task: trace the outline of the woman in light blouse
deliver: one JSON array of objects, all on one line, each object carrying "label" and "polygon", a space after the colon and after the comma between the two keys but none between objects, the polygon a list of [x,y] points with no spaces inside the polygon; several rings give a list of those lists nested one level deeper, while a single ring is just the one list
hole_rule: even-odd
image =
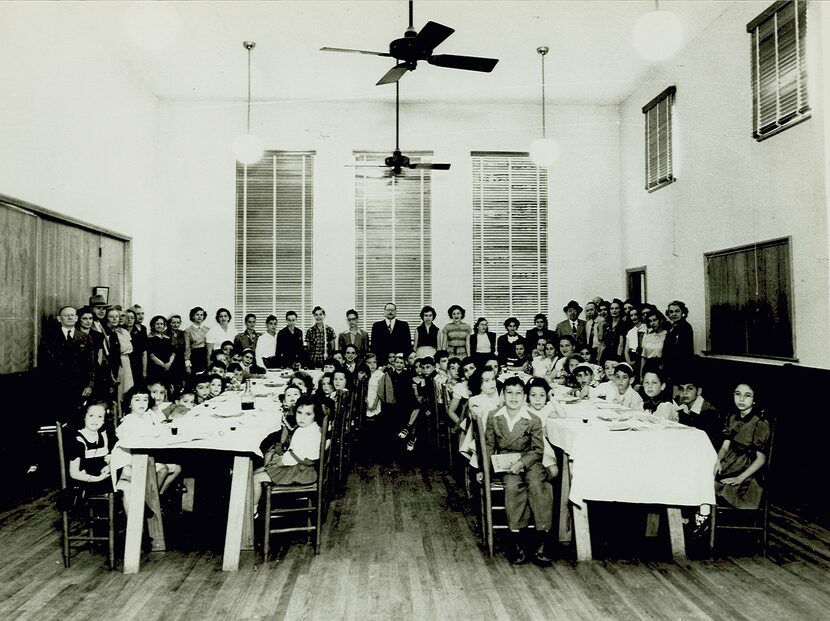
[{"label": "woman in light blouse", "polygon": [[191,325],[184,331],[185,347],[184,354],[185,368],[188,373],[195,374],[206,371],[208,355],[207,357],[206,339],[209,329],[203,323],[206,317],[206,311],[201,307],[198,306],[191,309],[189,315]]},{"label": "woman in light blouse", "polygon": [[220,349],[223,342],[228,341],[233,342],[235,334],[230,323],[232,317],[230,311],[225,308],[220,308],[216,310],[215,318],[217,325],[210,328],[206,336],[206,354],[209,361],[214,349]]}]

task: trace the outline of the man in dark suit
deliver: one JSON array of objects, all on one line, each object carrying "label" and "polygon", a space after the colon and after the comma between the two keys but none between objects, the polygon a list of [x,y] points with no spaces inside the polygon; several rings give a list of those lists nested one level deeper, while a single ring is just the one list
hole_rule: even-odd
[{"label": "man in dark suit", "polygon": [[94,384],[94,347],[89,335],[76,328],[76,309],[70,305],[61,309],[59,315],[59,325],[51,325],[46,329],[42,339],[38,362],[43,380],[43,385],[52,408],[50,415],[61,420],[77,419],[79,407],[92,395]]},{"label": "man in dark suit", "polygon": [[385,305],[385,320],[377,321],[372,325],[370,345],[372,352],[376,354],[379,366],[387,365],[389,353],[402,353],[406,356],[412,349],[411,331],[407,322],[396,319],[396,305],[390,302]]},{"label": "man in dark suit", "polygon": [[576,301],[572,300],[562,309],[568,318],[556,325],[555,331],[557,338],[567,335],[573,337],[577,343],[577,349],[587,342],[586,335],[586,321],[578,318],[583,309]]}]

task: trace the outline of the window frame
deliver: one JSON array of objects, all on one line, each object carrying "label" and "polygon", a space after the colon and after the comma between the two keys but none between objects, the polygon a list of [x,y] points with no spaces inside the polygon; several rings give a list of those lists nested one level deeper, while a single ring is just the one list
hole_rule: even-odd
[{"label": "window frame", "polygon": [[[752,104],[752,134],[754,139],[759,142],[778,134],[811,118],[808,92],[806,24],[807,18],[807,4],[805,0],[786,0],[776,2],[747,24],[747,31],[750,35],[750,53]],[[794,44],[791,51],[795,58],[795,91],[796,109],[785,113],[781,111],[782,91],[780,83],[776,85],[774,97],[777,112],[773,121],[762,125],[762,81],[757,78],[763,73],[759,38],[762,28],[772,20],[773,24],[772,32],[775,42],[775,54],[774,71],[776,83],[780,81],[782,60],[779,45],[779,37],[781,30],[778,26],[778,15],[792,6],[796,14],[793,21],[795,30]]]},{"label": "window frame", "polygon": [[[387,302],[395,303],[398,308],[398,317],[409,322],[415,319],[423,306],[432,303],[432,171],[428,169],[404,169],[398,174],[390,173],[391,169],[382,166],[374,167],[356,166],[354,179],[355,187],[354,197],[355,255],[354,306],[365,323],[374,314],[380,313]],[[385,227],[380,217],[372,217],[372,212],[379,209],[382,198],[369,196],[367,192],[383,191],[379,183],[389,184],[391,205],[388,236],[382,237],[370,233],[369,227]],[[383,294],[375,294],[378,275],[368,273],[373,260],[382,262],[385,256],[389,261],[391,290]],[[388,152],[373,150],[354,150],[353,155],[356,163],[381,162],[388,156]],[[433,151],[406,151],[411,163],[429,161],[434,155]],[[408,238],[406,225],[398,224],[414,218],[419,230],[415,241]],[[416,273],[408,272],[408,276],[400,269],[406,265],[406,256],[415,257]],[[401,186],[402,190],[396,190],[400,184],[416,184],[421,186],[413,192],[413,186]]]},{"label": "window frame", "polygon": [[[268,314],[275,314],[280,320],[288,310],[294,310],[298,315],[297,327],[305,330],[312,305],[314,240],[313,230],[314,216],[314,167],[316,152],[312,150],[302,151],[268,150],[258,162],[252,165],[236,164],[236,184],[234,239],[234,280],[233,325],[238,332],[244,330],[244,316],[252,312],[257,315],[258,325],[262,327]],[[249,179],[249,170],[262,165],[267,160],[271,161],[270,210],[271,264],[270,269],[271,295],[270,310],[255,308],[249,297],[248,245],[251,241],[248,220],[251,215],[248,205]],[[299,196],[297,200],[289,194],[285,208],[300,216],[299,231],[288,231],[300,236],[299,258],[300,272],[295,276],[299,281],[299,291],[291,291],[290,296],[299,299],[299,306],[281,301],[280,297],[287,288],[280,278],[280,266],[286,260],[279,257],[280,253],[285,253],[285,248],[279,249],[280,238],[287,233],[280,233],[280,225],[287,221],[279,217],[280,201],[276,159],[281,157],[288,158],[303,158],[302,162],[293,163],[301,169],[300,180],[292,186]]]},{"label": "window frame", "polygon": [[[644,152],[645,164],[644,168],[645,190],[650,193],[674,183],[677,179],[674,173],[674,164],[675,160],[674,151],[674,113],[676,89],[672,84],[641,108],[644,115]],[[656,117],[657,133],[655,140],[658,150],[656,162],[656,171],[652,171],[651,160],[651,150],[652,146],[650,124],[652,116]],[[666,138],[665,161],[666,175],[661,176],[660,172],[663,162],[659,149],[664,134]],[[665,108],[667,115],[667,121],[662,125],[660,114],[663,102],[668,102]]]},{"label": "window frame", "polygon": [[[493,329],[509,316],[517,317],[523,325],[530,326],[534,315],[539,312],[549,315],[550,277],[550,246],[549,242],[550,220],[550,177],[546,168],[534,166],[527,152],[485,151],[471,151],[473,229],[472,233],[473,305],[472,316],[487,316]],[[514,207],[511,174],[511,162],[517,158],[522,158],[523,168],[535,168],[537,185],[535,189],[536,211],[535,223],[537,256],[535,260],[537,265],[536,294],[535,308],[522,311],[521,293],[514,294],[514,279],[521,276],[514,276],[513,268],[517,265],[514,250],[518,244],[514,242]],[[487,302],[486,272],[484,250],[493,247],[493,239],[485,240],[485,229],[489,222],[497,231],[498,225],[493,224],[498,214],[486,213],[485,202],[488,198],[482,190],[482,178],[486,158],[505,158],[508,178],[507,195],[507,252],[506,263],[511,270],[506,279],[507,289],[506,304],[501,300]],[[499,286],[491,286],[489,290],[500,290]],[[491,196],[489,200],[498,201],[498,196]]]},{"label": "window frame", "polygon": [[[796,351],[796,330],[794,312],[793,258],[792,237],[782,237],[734,247],[704,253],[704,279],[706,310],[706,329],[707,349],[704,353],[709,355],[797,362]],[[754,271],[757,291],[760,278],[757,269],[757,252],[777,246],[785,246],[786,268],[786,303],[785,307],[789,328],[788,338],[791,351],[789,355],[782,355],[752,351],[727,351],[720,348],[715,349],[712,342],[713,320],[713,310],[716,302],[713,298],[709,272],[712,259],[724,257],[731,255],[755,253],[752,257],[756,267]],[[757,302],[760,298],[747,298],[737,312],[742,312],[753,302]]]}]

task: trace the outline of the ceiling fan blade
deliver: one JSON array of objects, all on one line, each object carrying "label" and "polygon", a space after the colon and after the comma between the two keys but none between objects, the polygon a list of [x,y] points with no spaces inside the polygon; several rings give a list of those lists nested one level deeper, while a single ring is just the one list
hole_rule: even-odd
[{"label": "ceiling fan blade", "polygon": [[435,22],[429,21],[424,26],[415,38],[415,45],[421,50],[429,53],[456,31],[452,28]]},{"label": "ceiling fan blade", "polygon": [[382,162],[356,162],[351,164],[345,164],[344,166],[350,167],[363,168],[382,168],[386,167],[386,164]]},{"label": "ceiling fan blade", "polygon": [[371,55],[387,57],[391,57],[391,54],[386,52],[381,52],[369,51],[353,49],[342,48],[326,47],[321,47],[320,51],[336,52],[351,53]]},{"label": "ceiling fan blade", "polygon": [[428,63],[436,66],[450,68],[475,71],[484,72],[491,72],[498,62],[498,59],[443,54],[430,56],[427,60]]},{"label": "ceiling fan blade", "polygon": [[451,165],[448,163],[417,163],[409,165],[409,168],[416,169],[421,169],[444,170],[449,170]]},{"label": "ceiling fan blade", "polygon": [[396,65],[387,72],[375,85],[380,85],[394,83],[398,81],[408,70],[405,65]]}]

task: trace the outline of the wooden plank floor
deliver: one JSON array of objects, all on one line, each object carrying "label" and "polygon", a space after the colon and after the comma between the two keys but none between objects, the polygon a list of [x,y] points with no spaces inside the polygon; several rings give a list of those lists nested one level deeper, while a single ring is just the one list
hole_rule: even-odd
[{"label": "wooden plank floor", "polygon": [[570,619],[817,619],[830,617],[830,533],[780,511],[775,513],[770,557],[747,556],[675,563],[668,560],[606,560],[578,563],[564,558],[545,570],[531,565],[513,567],[499,554],[491,560],[481,550],[466,503],[451,479],[442,472],[393,461],[385,465],[358,466],[352,471],[346,495],[333,503],[318,558],[302,538],[277,548],[275,559],[264,565],[254,552],[243,553],[238,573],[222,573],[220,554],[207,551],[154,553],[144,557],[140,574],[128,576],[106,570],[103,555],[77,554],[70,569],[63,568],[59,546],[58,515],[50,498],[44,498],[0,515],[0,618],[5,619],[279,619]]}]

